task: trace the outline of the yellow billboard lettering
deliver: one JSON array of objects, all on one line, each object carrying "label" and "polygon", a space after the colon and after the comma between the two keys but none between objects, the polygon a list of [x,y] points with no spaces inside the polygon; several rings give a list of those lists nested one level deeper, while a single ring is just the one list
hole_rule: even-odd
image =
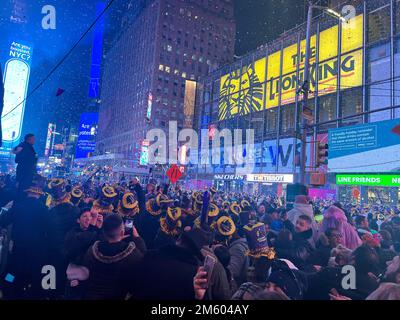
[{"label": "yellow billboard lettering", "polygon": [[[297,92],[304,79],[305,45],[305,39],[298,44],[293,44],[264,58],[260,59],[249,65],[244,66],[241,70],[237,70],[221,77],[219,107],[219,121],[238,115],[242,115],[263,110],[264,102],[267,109],[273,108],[279,105],[286,105],[295,102]],[[323,96],[337,91],[338,83],[339,67],[341,72],[340,80],[341,90],[362,86],[363,64],[363,54],[361,48],[363,44],[363,28],[364,18],[362,14],[351,19],[349,24],[342,24],[342,37],[339,39],[339,27],[336,25],[319,33],[319,47],[317,48],[316,34],[311,37],[310,65],[310,98],[314,98],[316,84],[318,78],[318,95]],[[342,47],[342,53],[340,62],[338,58],[339,41]],[[317,68],[316,59],[317,55],[319,59]],[[267,63],[267,74],[264,72]],[[268,79],[266,85],[262,84]]]},{"label": "yellow billboard lettering", "polygon": [[[354,70],[355,68],[355,62],[353,56],[346,56],[342,62],[341,66],[343,71],[345,72],[349,72]],[[349,63],[349,65],[346,64]]]}]

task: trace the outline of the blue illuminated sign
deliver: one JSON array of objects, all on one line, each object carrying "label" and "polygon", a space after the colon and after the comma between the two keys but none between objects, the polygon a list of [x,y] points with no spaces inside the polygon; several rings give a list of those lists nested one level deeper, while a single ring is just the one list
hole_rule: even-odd
[{"label": "blue illuminated sign", "polygon": [[2,121],[2,126],[4,146],[6,148],[10,148],[12,144],[20,139],[24,113],[25,109],[25,100],[28,89],[33,46],[19,41],[13,41],[10,46],[8,53],[8,59],[5,64],[4,75],[4,103]]},{"label": "blue illuminated sign", "polygon": [[98,117],[99,119],[98,113],[82,113],[80,121],[80,125],[78,133],[78,137],[76,151],[76,158],[87,158],[89,155],[89,153],[93,153],[95,149],[95,145],[98,128]]}]

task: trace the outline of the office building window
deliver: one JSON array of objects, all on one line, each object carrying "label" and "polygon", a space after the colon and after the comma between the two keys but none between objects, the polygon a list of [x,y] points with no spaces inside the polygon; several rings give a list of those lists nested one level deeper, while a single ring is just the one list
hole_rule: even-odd
[{"label": "office building window", "polygon": [[368,43],[372,44],[388,38],[390,35],[390,5],[388,5],[380,9],[372,12],[368,16]]},{"label": "office building window", "polygon": [[281,128],[281,134],[286,134],[291,133],[294,131],[295,121],[295,106],[296,105],[292,104],[290,105],[282,106],[281,109],[281,125],[280,130]]},{"label": "office building window", "polygon": [[[367,54],[368,66],[368,76],[367,83],[369,83],[368,89],[369,105],[369,110],[374,110],[390,106],[391,102],[390,94],[391,90],[390,77],[390,44],[388,41],[387,43],[378,45],[370,49]],[[390,109],[386,111],[378,112],[370,114],[370,121],[372,122],[390,119],[391,115]]]},{"label": "office building window", "polygon": [[[336,106],[337,97],[336,99],[336,94],[330,94],[319,98],[318,104],[319,112],[319,122],[323,122],[333,120],[337,118],[336,110],[337,104]],[[325,130],[328,128],[336,127],[336,122],[335,124],[334,122],[329,124],[321,126],[320,128],[321,130]]]},{"label": "office building window", "polygon": [[[354,115],[358,114],[362,112],[362,90],[363,89],[359,88],[343,91],[342,90],[341,97],[341,117],[345,117]],[[350,119],[342,120],[342,126],[351,125],[362,123],[362,116],[358,116]]]},{"label": "office building window", "polygon": [[[394,77],[395,81],[394,86],[395,89],[394,94],[395,99],[394,104],[397,105],[395,106],[400,105],[400,39],[395,40],[395,47],[394,62],[395,68],[394,73]],[[400,118],[400,108],[396,108],[398,109],[395,109],[395,118]],[[400,8],[400,0],[399,0],[398,5]],[[400,10],[399,8],[398,14],[400,14]],[[400,16],[399,19],[400,21]]]},{"label": "office building window", "polygon": [[266,110],[265,115],[265,134],[268,136],[276,135],[277,127],[277,112],[278,108],[274,108]]}]

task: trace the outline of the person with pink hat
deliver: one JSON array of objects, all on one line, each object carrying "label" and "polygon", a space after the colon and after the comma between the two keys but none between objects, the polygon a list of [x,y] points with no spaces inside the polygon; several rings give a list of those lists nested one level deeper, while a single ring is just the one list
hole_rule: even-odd
[{"label": "person with pink hat", "polygon": [[324,218],[322,222],[321,231],[324,232],[330,228],[336,228],[342,234],[343,240],[343,244],[349,249],[353,250],[360,246],[362,242],[357,233],[354,227],[348,223],[346,216],[343,210],[337,207],[332,205],[324,213]]}]

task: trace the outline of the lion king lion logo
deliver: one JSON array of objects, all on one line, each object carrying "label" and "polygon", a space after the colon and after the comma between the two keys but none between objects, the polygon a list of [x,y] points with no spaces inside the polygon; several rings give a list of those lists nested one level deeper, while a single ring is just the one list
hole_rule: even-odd
[{"label": "lion king lion logo", "polygon": [[242,68],[242,73],[238,70],[232,72],[221,79],[221,85],[219,103],[219,120],[231,118],[236,115],[246,115],[252,112],[262,111],[263,105],[263,95],[264,93],[263,86],[255,70],[254,62],[249,65]]}]

